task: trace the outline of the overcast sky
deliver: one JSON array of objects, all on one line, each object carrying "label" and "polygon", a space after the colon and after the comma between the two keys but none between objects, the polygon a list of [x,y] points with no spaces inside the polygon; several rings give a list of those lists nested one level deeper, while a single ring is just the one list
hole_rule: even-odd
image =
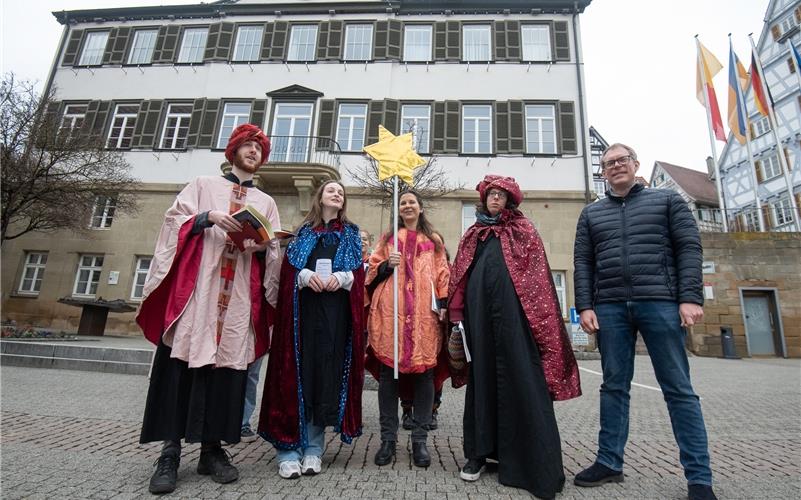
[{"label": "overcast sky", "polygon": [[[761,32],[768,0],[594,0],[580,18],[583,43],[589,124],[594,126],[608,142],[625,142],[637,150],[641,161],[641,174],[649,179],[654,160],[660,160],[699,170],[705,170],[705,158],[710,155],[709,137],[704,109],[695,98],[695,69],[696,53],[694,35],[698,34],[700,39],[725,67],[715,79],[716,89],[725,125],[727,91],[728,33],[732,33],[735,50],[744,64],[750,59],[747,35],[752,32],[756,43]],[[45,82],[49,72],[63,28],[52,15],[52,11],[107,7],[159,4],[158,0],[61,0],[0,0],[2,27],[0,66],[1,72],[13,71],[21,77]],[[199,3],[195,1],[172,0],[168,4]],[[718,141],[718,156],[724,144]]]}]

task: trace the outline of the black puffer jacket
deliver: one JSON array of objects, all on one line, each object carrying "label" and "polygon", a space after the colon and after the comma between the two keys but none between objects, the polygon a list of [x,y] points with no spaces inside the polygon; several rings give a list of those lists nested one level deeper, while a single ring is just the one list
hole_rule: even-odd
[{"label": "black puffer jacket", "polygon": [[595,304],[636,300],[670,300],[682,303],[688,302],[703,305],[702,284],[702,248],[696,223],[684,199],[676,191],[652,188],[646,189],[637,183],[625,198],[611,196],[585,207],[578,222],[574,250],[574,269],[575,303],[578,311],[592,309]]}]

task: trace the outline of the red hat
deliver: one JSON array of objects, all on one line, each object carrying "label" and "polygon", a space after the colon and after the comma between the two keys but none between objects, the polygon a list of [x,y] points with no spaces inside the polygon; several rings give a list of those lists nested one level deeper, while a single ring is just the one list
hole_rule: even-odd
[{"label": "red hat", "polygon": [[260,144],[262,151],[260,165],[267,162],[271,148],[269,139],[263,131],[258,127],[252,124],[242,124],[233,130],[225,150],[225,156],[229,163],[233,164],[236,151],[243,143],[250,141],[254,141]]},{"label": "red hat", "polygon": [[486,175],[482,181],[476,186],[476,190],[479,192],[481,201],[486,203],[486,197],[487,191],[491,188],[497,188],[502,189],[508,192],[510,199],[515,205],[519,205],[522,201],[522,194],[519,186],[513,177],[505,177],[497,175]]}]

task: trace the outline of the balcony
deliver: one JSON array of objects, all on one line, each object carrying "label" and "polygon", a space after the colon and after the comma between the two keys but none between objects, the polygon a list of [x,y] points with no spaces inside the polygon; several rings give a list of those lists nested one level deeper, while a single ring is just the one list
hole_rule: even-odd
[{"label": "balcony", "polygon": [[269,163],[260,169],[257,175],[265,185],[297,185],[298,180],[309,181],[315,186],[327,180],[340,180],[340,169],[341,149],[337,142],[328,138],[313,136],[272,136]]}]

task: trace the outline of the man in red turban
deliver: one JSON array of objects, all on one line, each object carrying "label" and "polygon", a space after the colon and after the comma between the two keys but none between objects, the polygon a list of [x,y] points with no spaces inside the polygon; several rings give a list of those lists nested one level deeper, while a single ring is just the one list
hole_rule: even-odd
[{"label": "man in red turban", "polygon": [[276,301],[280,265],[278,244],[274,241],[259,244],[247,239],[241,252],[228,236],[229,232],[241,230],[241,224],[230,215],[247,205],[263,214],[274,228],[281,228],[277,206],[271,197],[253,186],[252,176],[269,157],[270,142],[262,130],[250,123],[235,128],[224,154],[233,167],[227,175],[195,178],[179,193],[174,203],[166,212],[144,288],[144,298],[136,319],[146,338],[157,346],[146,403],[140,442],[163,441],[163,448],[149,486],[151,493],[166,493],[175,490],[182,441],[202,444],[197,473],[209,475],[219,484],[238,480],[238,472],[221,446],[221,440],[233,445],[240,441],[248,366],[265,354],[269,346],[269,324]]}]

